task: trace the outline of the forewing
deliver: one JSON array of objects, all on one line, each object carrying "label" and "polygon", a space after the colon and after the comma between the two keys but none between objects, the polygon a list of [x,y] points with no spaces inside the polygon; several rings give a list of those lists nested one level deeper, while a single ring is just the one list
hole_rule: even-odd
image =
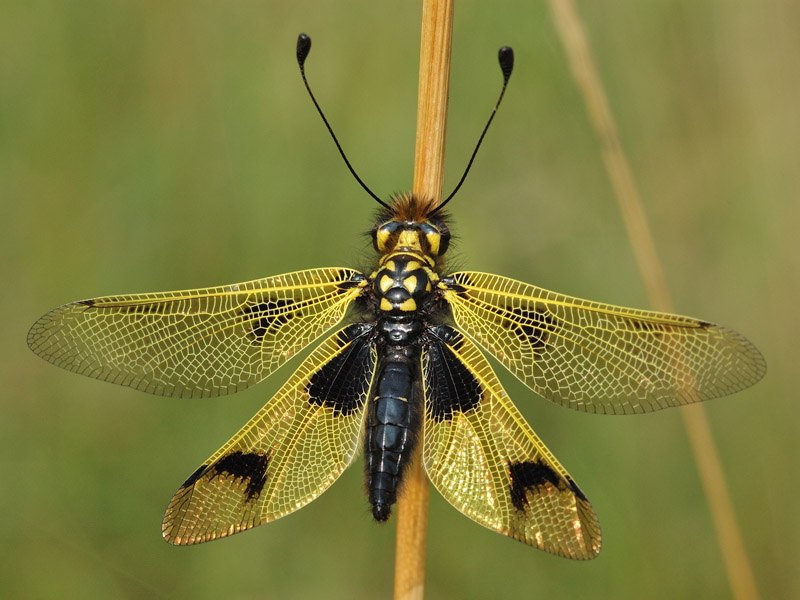
[{"label": "forewing", "polygon": [[188,478],[175,494],[166,512],[162,527],[164,538],[171,543],[179,545],[195,544],[227,536],[282,517],[302,507],[317,497],[332,484],[357,455],[361,447],[364,412],[375,370],[376,349],[369,339],[370,327],[363,325],[352,325],[335,333],[308,357],[283,387],[250,422]]},{"label": "forewing", "polygon": [[172,292],[102,297],[64,305],[46,314],[35,323],[28,334],[28,345],[38,355],[59,367],[88,376],[164,396],[211,397],[240,391],[262,380],[300,350],[342,320],[348,306],[360,293],[351,281],[356,271],[340,268],[319,268],[221,287]]},{"label": "forewing", "polygon": [[495,275],[472,272],[460,272],[452,275],[455,284],[444,292],[458,326],[535,392],[557,403],[585,412],[617,414],[642,413],[727,395],[750,386],[763,377],[766,365],[759,351],[740,334],[724,327],[682,316],[618,307],[574,298]]},{"label": "forewing", "polygon": [[449,327],[440,327],[422,355],[426,417],[424,423],[423,459],[428,476],[442,495],[462,513],[486,527],[553,554],[575,559],[591,559],[600,552],[601,538],[597,517],[589,502],[564,469],[535,434],[510,400],[484,356],[472,342]]}]

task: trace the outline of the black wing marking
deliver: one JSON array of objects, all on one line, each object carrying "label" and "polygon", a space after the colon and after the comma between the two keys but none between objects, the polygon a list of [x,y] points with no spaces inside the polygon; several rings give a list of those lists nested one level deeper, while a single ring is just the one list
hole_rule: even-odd
[{"label": "black wing marking", "polygon": [[[566,471],[531,429],[510,400],[487,361],[475,344],[449,327],[438,327],[435,341],[422,354],[426,415],[424,426],[423,459],[429,477],[441,494],[462,513],[486,527],[553,554],[575,559],[592,559],[600,552],[601,536],[596,515],[591,505]],[[466,398],[449,395],[451,390],[466,390]]]},{"label": "black wing marking", "polygon": [[352,325],[335,333],[307,358],[282,388],[250,422],[188,478],[171,500],[161,529],[166,540],[177,545],[195,544],[223,537],[277,519],[300,508],[317,497],[331,485],[360,452],[365,408],[374,377],[377,354],[369,335],[371,327],[363,325]]}]

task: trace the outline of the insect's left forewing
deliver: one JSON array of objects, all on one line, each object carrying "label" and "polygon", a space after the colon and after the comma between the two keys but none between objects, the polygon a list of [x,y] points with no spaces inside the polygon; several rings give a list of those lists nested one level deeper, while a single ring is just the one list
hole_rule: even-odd
[{"label": "insect's left forewing", "polygon": [[450,327],[442,326],[422,353],[423,384],[425,399],[423,458],[427,473],[437,489],[450,503],[468,517],[493,530],[556,555],[577,559],[592,559],[600,552],[601,536],[596,514],[586,498],[566,471],[538,438],[510,400],[484,356],[473,343]]},{"label": "insect's left forewing", "polygon": [[614,306],[567,296],[497,275],[473,272],[459,272],[451,275],[452,284],[443,294],[451,307],[456,324],[486,351],[491,354],[531,389],[548,399],[568,407],[587,412],[613,414],[642,413],[728,395],[752,385],[763,377],[767,367],[759,351],[742,335],[728,328],[688,317]]},{"label": "insect's left forewing", "polygon": [[279,392],[237,434],[190,476],[175,494],[167,509],[162,527],[164,538],[171,543],[181,545],[200,543],[233,534],[282,517],[302,507],[325,491],[351,463],[360,451],[365,407],[375,373],[376,351],[369,338],[369,325],[353,325],[341,329],[329,338],[306,359]]}]

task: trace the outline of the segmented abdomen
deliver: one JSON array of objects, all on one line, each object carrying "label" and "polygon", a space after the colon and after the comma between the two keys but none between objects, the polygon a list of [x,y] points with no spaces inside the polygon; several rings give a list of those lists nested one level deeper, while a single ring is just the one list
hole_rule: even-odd
[{"label": "segmented abdomen", "polygon": [[410,355],[415,353],[406,351],[398,354],[390,352],[380,362],[375,395],[370,403],[367,421],[365,447],[365,463],[369,500],[372,505],[374,518],[378,521],[386,521],[391,513],[391,507],[396,501],[396,490],[405,467],[412,454],[414,437],[412,412],[416,363]]}]

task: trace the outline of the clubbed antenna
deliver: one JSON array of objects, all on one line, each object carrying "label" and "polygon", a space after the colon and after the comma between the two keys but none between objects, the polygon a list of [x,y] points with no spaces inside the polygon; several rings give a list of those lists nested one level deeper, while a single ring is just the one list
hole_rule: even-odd
[{"label": "clubbed antenna", "polygon": [[465,170],[460,180],[448,197],[435,209],[430,213],[432,215],[441,210],[456,194],[465,180],[479,149],[482,142],[503,98],[513,69],[514,61],[513,48],[506,46],[499,49],[498,56],[499,63],[503,74],[503,86],[501,92],[494,108],[483,130]]},{"label": "clubbed antenna", "polygon": [[298,37],[296,50],[298,63],[303,81],[310,96],[343,159],[351,173],[362,187],[374,199],[385,208],[391,208],[367,187],[352,167],[330,125],[314,96],[311,90],[306,77],[304,69],[304,64],[311,48],[311,38],[302,32]]}]

